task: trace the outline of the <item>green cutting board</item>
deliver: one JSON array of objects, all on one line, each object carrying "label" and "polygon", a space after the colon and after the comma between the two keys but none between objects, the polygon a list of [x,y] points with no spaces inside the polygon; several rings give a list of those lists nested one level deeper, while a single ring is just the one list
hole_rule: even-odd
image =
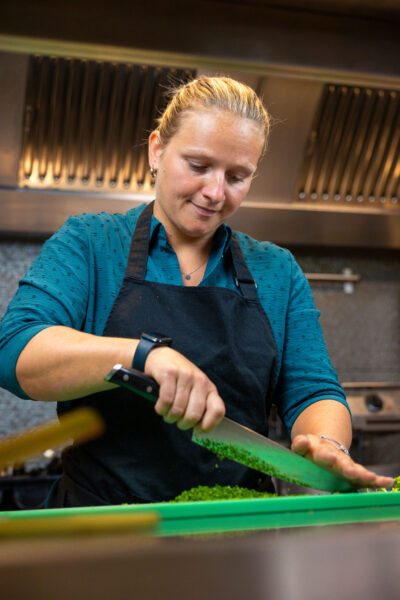
[{"label": "green cutting board", "polygon": [[46,519],[62,515],[75,514],[81,515],[114,513],[127,514],[154,511],[160,516],[154,535],[165,536],[228,532],[297,527],[380,521],[400,520],[400,492],[371,492],[360,493],[293,496],[254,499],[210,501],[181,503],[160,503],[114,506],[4,512],[0,514],[0,528],[2,520],[31,518]]}]

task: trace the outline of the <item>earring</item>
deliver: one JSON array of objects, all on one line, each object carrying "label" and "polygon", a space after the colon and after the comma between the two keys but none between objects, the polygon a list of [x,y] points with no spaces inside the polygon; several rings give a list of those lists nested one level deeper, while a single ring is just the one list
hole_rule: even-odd
[{"label": "earring", "polygon": [[150,172],[152,177],[155,178],[157,174],[157,170],[152,167],[154,166],[150,166]]}]

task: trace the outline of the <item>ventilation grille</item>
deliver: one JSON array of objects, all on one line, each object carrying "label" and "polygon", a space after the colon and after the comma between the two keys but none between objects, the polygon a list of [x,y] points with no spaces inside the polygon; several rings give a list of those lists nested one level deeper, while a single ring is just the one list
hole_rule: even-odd
[{"label": "ventilation grille", "polygon": [[148,169],[147,150],[147,136],[156,124],[156,120],[166,103],[166,89],[173,84],[189,81],[194,75],[193,71],[126,64],[35,56],[31,58],[29,66],[24,121],[24,133],[19,173],[19,181],[22,186],[38,188],[55,188],[82,191],[107,191],[111,189],[127,192],[150,192],[153,183]]},{"label": "ventilation grille", "polygon": [[308,140],[308,147],[298,183],[297,200],[324,203],[345,204],[352,203],[357,205],[387,207],[399,206],[400,188],[400,93],[396,91],[330,85],[326,85],[311,133]]}]

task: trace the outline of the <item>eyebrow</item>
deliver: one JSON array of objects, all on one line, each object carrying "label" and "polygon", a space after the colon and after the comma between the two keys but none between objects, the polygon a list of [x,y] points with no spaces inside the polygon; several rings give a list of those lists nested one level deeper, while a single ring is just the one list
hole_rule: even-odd
[{"label": "eyebrow", "polygon": [[[185,158],[189,158],[204,159],[213,161],[214,160],[213,156],[206,153],[202,151],[198,151],[194,149],[182,153]],[[255,172],[257,167],[249,164],[239,164],[230,167],[236,169],[242,169],[250,174]]]}]

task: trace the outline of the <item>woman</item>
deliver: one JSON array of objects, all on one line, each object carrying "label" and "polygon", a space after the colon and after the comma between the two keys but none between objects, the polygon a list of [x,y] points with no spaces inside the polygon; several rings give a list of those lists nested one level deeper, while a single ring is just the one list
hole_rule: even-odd
[{"label": "woman", "polygon": [[[85,215],[70,219],[44,246],[40,256],[28,271],[2,322],[1,384],[22,397],[57,402],[59,413],[81,403],[98,407],[107,421],[107,433],[101,438],[63,453],[63,476],[49,506],[71,506],[168,500],[186,488],[201,484],[237,484],[255,488],[267,485],[260,474],[225,460],[216,468],[215,456],[189,441],[192,427],[210,431],[225,414],[266,436],[269,407],[274,401],[292,438],[292,449],[359,486],[391,486],[391,478],[379,477],[353,462],[346,452],[351,442],[351,421],[345,398],[328,358],[310,291],[303,275],[288,251],[231,231],[224,221],[238,209],[248,191],[267,141],[270,118],[253,90],[231,79],[202,77],[178,88],[149,138],[149,163],[156,180],[156,198],[153,204],[132,209],[125,215]],[[146,400],[104,382],[104,377],[116,362],[136,367],[158,381],[161,390],[155,410]]]}]

